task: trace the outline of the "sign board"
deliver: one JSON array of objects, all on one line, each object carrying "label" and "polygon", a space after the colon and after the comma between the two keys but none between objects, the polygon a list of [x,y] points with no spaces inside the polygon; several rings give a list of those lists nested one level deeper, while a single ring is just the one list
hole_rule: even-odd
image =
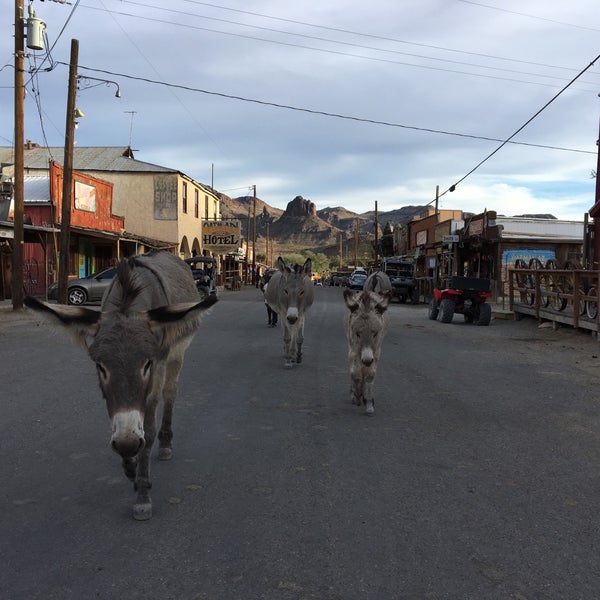
[{"label": "sign board", "polygon": [[241,244],[241,224],[239,220],[231,219],[233,220],[202,220],[202,248],[218,254],[236,254]]},{"label": "sign board", "polygon": [[458,235],[445,235],[443,236],[442,237],[442,242],[445,244],[456,243],[460,240]]}]

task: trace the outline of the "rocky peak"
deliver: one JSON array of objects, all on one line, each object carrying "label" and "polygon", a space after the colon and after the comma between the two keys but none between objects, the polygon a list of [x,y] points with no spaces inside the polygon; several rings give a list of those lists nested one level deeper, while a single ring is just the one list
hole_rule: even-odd
[{"label": "rocky peak", "polygon": [[289,202],[284,213],[284,216],[297,217],[316,216],[317,212],[315,204],[309,200],[305,199],[301,196],[296,196],[293,200]]}]

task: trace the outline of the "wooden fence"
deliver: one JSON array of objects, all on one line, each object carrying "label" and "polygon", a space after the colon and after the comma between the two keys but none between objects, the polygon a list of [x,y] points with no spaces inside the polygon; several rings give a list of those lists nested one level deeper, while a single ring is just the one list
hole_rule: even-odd
[{"label": "wooden fence", "polygon": [[508,270],[509,282],[510,310],[514,312],[517,318],[521,315],[527,315],[592,331],[597,334],[600,330],[600,321],[598,291],[600,287],[600,271],[592,271],[581,269],[570,269],[542,268],[538,265],[530,263],[527,268],[514,268]]}]

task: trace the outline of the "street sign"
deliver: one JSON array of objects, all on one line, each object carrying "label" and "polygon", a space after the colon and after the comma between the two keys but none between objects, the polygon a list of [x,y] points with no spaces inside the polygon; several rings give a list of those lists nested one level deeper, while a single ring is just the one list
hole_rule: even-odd
[{"label": "street sign", "polygon": [[442,238],[442,242],[445,244],[456,243],[460,240],[458,235],[443,235]]}]

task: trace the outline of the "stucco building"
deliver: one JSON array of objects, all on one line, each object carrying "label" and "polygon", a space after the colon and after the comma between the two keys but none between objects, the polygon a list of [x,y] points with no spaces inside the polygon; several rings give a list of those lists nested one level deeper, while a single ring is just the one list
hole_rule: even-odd
[{"label": "stucco building", "polygon": [[[142,241],[166,243],[178,248],[178,253],[184,258],[203,253],[201,219],[220,219],[220,204],[218,195],[209,187],[197,182],[178,170],[136,160],[131,149],[127,147],[75,147],[73,159],[73,169],[112,184],[112,213],[124,218],[124,236],[131,238],[139,237]],[[24,166],[25,176],[49,176],[50,161],[63,165],[64,147],[44,147],[27,142],[24,153]],[[0,147],[0,162],[4,165],[13,163],[14,152],[12,147]]]}]

